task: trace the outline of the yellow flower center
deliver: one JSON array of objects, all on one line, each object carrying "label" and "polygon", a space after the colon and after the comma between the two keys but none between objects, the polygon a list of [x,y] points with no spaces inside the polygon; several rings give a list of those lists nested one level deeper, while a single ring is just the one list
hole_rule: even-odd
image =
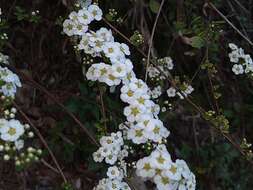
[{"label": "yellow flower center", "polygon": [[113,81],[117,78],[116,77],[110,74],[108,77],[108,78]]},{"label": "yellow flower center", "polygon": [[115,52],[114,51],[113,48],[108,48],[108,52],[111,53]]},{"label": "yellow flower center", "polygon": [[159,156],[156,160],[159,162],[157,163],[164,164],[165,160],[162,156]]},{"label": "yellow flower center", "polygon": [[138,98],[137,100],[140,104],[144,104],[145,103],[145,99],[142,97]]},{"label": "yellow flower center", "polygon": [[133,91],[129,90],[127,93],[128,96],[131,97],[133,96]]},{"label": "yellow flower center", "polygon": [[155,134],[159,134],[160,130],[160,128],[156,126],[153,130],[153,131]]},{"label": "yellow flower center", "polygon": [[175,166],[171,166],[170,171],[174,174],[177,172],[177,168]]},{"label": "yellow flower center", "polygon": [[140,112],[138,108],[134,107],[135,108],[131,108],[131,113],[135,116],[137,116]]},{"label": "yellow flower center", "polygon": [[8,134],[12,136],[16,134],[16,129],[15,128],[11,128],[8,130]]},{"label": "yellow flower center", "polygon": [[108,71],[104,68],[103,68],[100,70],[101,74],[101,75],[105,75],[107,72]]},{"label": "yellow flower center", "polygon": [[161,177],[163,178],[161,180],[164,185],[165,183],[165,185],[170,183],[170,182],[169,178],[165,177]]},{"label": "yellow flower center", "polygon": [[143,169],[147,171],[151,170],[152,169],[149,163],[145,163]]},{"label": "yellow flower center", "polygon": [[136,132],[135,136],[138,137],[142,137],[143,135],[143,134],[142,130],[136,130],[135,134]]}]

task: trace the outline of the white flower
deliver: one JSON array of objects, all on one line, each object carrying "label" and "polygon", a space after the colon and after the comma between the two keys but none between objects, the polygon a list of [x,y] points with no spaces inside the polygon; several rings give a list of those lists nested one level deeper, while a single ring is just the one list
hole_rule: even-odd
[{"label": "white flower", "polygon": [[110,155],[106,156],[105,161],[107,164],[114,165],[116,163],[117,159],[117,155],[113,154],[108,154]]},{"label": "white flower", "polygon": [[135,85],[128,85],[130,84],[122,86],[121,91],[121,93],[120,97],[122,101],[130,104],[134,102],[135,102],[136,98],[137,98],[138,94],[142,94],[142,92],[138,90],[137,91],[137,86]]},{"label": "white flower", "polygon": [[124,108],[124,114],[127,118],[128,121],[131,122],[137,121],[142,114],[144,114],[146,110],[144,110],[146,109],[142,107],[137,104],[133,104]]},{"label": "white flower", "polygon": [[229,54],[230,62],[234,63],[238,63],[239,61],[239,56],[238,51],[234,51],[230,53]]},{"label": "white flower", "polygon": [[90,4],[91,6],[92,1],[93,0],[78,0],[78,2],[81,6],[82,7],[87,8]]},{"label": "white flower", "polygon": [[174,181],[169,178],[170,177],[160,175],[156,175],[154,179],[155,184],[156,182],[157,188],[159,190],[175,190],[177,189],[177,185],[179,185]]},{"label": "white flower", "polygon": [[120,46],[120,50],[126,55],[130,55],[130,53],[128,45],[127,45],[123,43],[121,43]]},{"label": "white flower", "polygon": [[115,145],[119,146],[123,146],[124,144],[122,136],[122,134],[119,130],[117,133],[111,133],[111,136]]},{"label": "white flower", "polygon": [[245,61],[246,64],[253,64],[253,62],[251,56],[249,54],[245,54],[247,55],[243,55],[245,56],[243,57]]},{"label": "white flower", "polygon": [[109,86],[115,86],[120,84],[121,82],[121,80],[115,76],[114,75],[112,70],[110,66],[110,68],[108,74],[103,80],[100,80],[100,82],[104,82]]},{"label": "white flower", "polygon": [[170,169],[166,170],[165,169],[162,173],[162,175],[170,178],[170,179],[179,181],[181,178],[181,173],[180,168],[179,170],[176,163],[171,163]]},{"label": "white flower", "polygon": [[113,138],[110,136],[103,136],[100,140],[100,144],[104,147],[105,147],[109,148],[113,146],[114,142],[113,143]]},{"label": "white flower", "polygon": [[238,48],[235,44],[231,43],[229,43],[229,47],[233,50],[237,50]]},{"label": "white flower", "polygon": [[113,166],[111,167],[109,167],[107,171],[107,176],[111,179],[115,179],[122,180],[123,176],[122,173],[118,168],[119,167]]},{"label": "white flower", "polygon": [[96,39],[95,37],[93,41],[92,39],[89,43],[90,47],[92,47],[93,48],[95,52],[99,53],[102,52],[102,49],[104,42],[102,38],[97,37]]},{"label": "white flower", "polygon": [[164,61],[166,65],[166,67],[168,70],[172,70],[174,66],[173,62],[171,58],[172,57],[166,57],[165,56]]},{"label": "white flower", "polygon": [[2,87],[0,84],[0,93],[8,97],[12,97],[12,99],[15,95],[17,90],[17,87],[21,87],[22,86],[20,81],[19,77],[7,68],[4,68],[0,66],[0,81],[2,81]]},{"label": "white flower", "polygon": [[163,138],[167,138],[168,137],[170,133],[169,132],[163,125],[161,121],[159,120],[153,119],[155,120],[151,120],[145,129],[145,134],[144,132],[145,137],[155,142],[160,142]]},{"label": "white flower", "polygon": [[20,136],[22,136],[24,132],[24,126],[17,120],[16,120],[13,119],[9,121],[7,127],[8,125],[8,131],[5,131],[7,132],[1,134],[1,139],[5,141],[9,141],[14,142],[20,138]]},{"label": "white flower", "polygon": [[169,153],[165,152],[161,152],[161,151],[156,150],[151,153],[151,155],[150,162],[152,167],[154,168],[163,169],[169,169],[171,166],[172,161],[170,156]]},{"label": "white flower", "polygon": [[0,52],[0,63],[9,64],[9,56],[5,55]]},{"label": "white flower", "polygon": [[144,158],[137,161],[139,162],[136,163],[137,171],[137,175],[144,178],[150,178],[154,177],[155,173],[155,169],[153,168],[152,167],[150,163],[150,159],[147,157]]},{"label": "white flower", "polygon": [[89,48],[89,39],[87,35],[83,35],[81,40],[79,44],[78,45],[78,49],[81,50],[85,50]]},{"label": "white flower", "polygon": [[78,13],[78,21],[82,24],[86,25],[90,24],[93,19],[93,15],[87,10],[85,9],[81,9],[83,10],[79,10]]},{"label": "white flower", "polygon": [[243,66],[238,64],[234,64],[232,68],[232,71],[237,75],[243,74],[244,72]]},{"label": "white flower", "polygon": [[68,19],[66,19],[63,23],[63,32],[69,36],[73,36],[74,34],[75,24],[72,20]]},{"label": "white flower", "polygon": [[120,54],[122,53],[119,46],[115,43],[113,42],[106,42],[103,46],[103,48],[102,46],[103,52],[104,52],[106,57],[111,58],[115,57]]},{"label": "white flower", "polygon": [[184,92],[188,95],[191,94],[194,90],[194,88],[190,85],[189,84]]},{"label": "white flower", "polygon": [[0,119],[0,133],[6,133],[8,130],[8,121],[5,119]]},{"label": "white flower", "polygon": [[93,4],[94,5],[90,5],[88,8],[88,11],[91,13],[95,20],[100,21],[102,19],[102,15],[103,15],[102,11],[97,5]]},{"label": "white flower", "polygon": [[97,151],[93,153],[93,158],[95,162],[102,162],[104,158],[100,152],[101,151]]},{"label": "white flower", "polygon": [[166,92],[167,92],[168,97],[175,97],[176,95],[176,89],[174,87],[170,87]]},{"label": "white flower", "polygon": [[162,90],[161,86],[159,86],[155,87],[152,91],[149,91],[150,95],[153,99],[156,99],[161,96],[162,92]]},{"label": "white flower", "polygon": [[128,139],[133,141],[133,143],[138,144],[146,143],[148,139],[146,138],[145,138],[144,134],[144,130],[135,125],[133,126],[127,131],[127,135]]},{"label": "white flower", "polygon": [[121,181],[116,179],[112,180],[109,180],[107,184],[107,189],[110,190],[120,190],[121,188]]},{"label": "white flower", "polygon": [[103,157],[106,157],[112,153],[111,151],[111,147],[107,147],[101,146],[103,147],[100,147],[98,151],[100,152]]},{"label": "white flower", "polygon": [[69,14],[69,18],[74,22],[77,22],[78,20],[78,16],[77,12],[73,11]]},{"label": "white flower", "polygon": [[88,26],[86,25],[80,24],[82,23],[77,23],[75,26],[74,30],[74,34],[76,35],[80,35],[81,36],[85,34],[88,30]]},{"label": "white flower", "polygon": [[112,74],[116,77],[121,78],[125,77],[127,73],[126,69],[126,65],[124,64],[119,64],[121,63],[112,65]]},{"label": "white flower", "polygon": [[24,140],[20,139],[20,140],[15,141],[15,146],[17,150],[21,150],[24,146]]},{"label": "white flower", "polygon": [[101,29],[100,27],[100,29],[96,31],[97,36],[102,38],[105,42],[113,42],[114,40],[114,38],[112,34],[112,31],[107,29],[107,28],[102,27]]}]

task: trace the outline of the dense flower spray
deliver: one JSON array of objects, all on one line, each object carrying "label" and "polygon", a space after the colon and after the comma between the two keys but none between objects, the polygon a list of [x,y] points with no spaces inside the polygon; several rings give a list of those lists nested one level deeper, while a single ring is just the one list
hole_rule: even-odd
[{"label": "dense flower spray", "polygon": [[[115,41],[111,30],[103,27],[95,31],[89,30],[89,25],[93,21],[100,21],[102,18],[102,11],[96,4],[84,5],[78,12],[74,11],[69,14],[69,18],[64,21],[63,26],[63,31],[69,36],[74,36],[80,39],[77,49],[94,57],[100,58],[101,62],[95,63],[91,65],[86,73],[86,78],[91,81],[98,81],[106,84],[111,87],[121,85],[121,91],[120,99],[127,104],[123,111],[127,121],[119,126],[120,131],[112,133],[108,136],[103,136],[100,140],[101,147],[93,154],[94,159],[97,163],[104,161],[111,166],[107,172],[107,178],[101,180],[94,190],[130,189],[129,185],[123,181],[127,174],[126,163],[124,159],[129,155],[128,147],[124,145],[124,141],[128,140],[135,144],[143,144],[151,142],[157,144],[155,149],[150,156],[140,159],[137,163],[137,175],[143,178],[152,180],[157,186],[157,190],[182,189],[195,190],[195,176],[189,169],[186,163],[181,160],[172,161],[165,145],[162,144],[163,140],[167,138],[170,133],[158,116],[160,109],[159,105],[152,101],[150,97],[158,98],[160,94],[159,86],[155,91],[151,91],[147,85],[143,80],[137,78],[133,70],[133,62],[127,57],[131,54],[129,48],[126,44]],[[173,64],[171,58],[164,58],[164,67],[168,70],[173,69]],[[156,70],[149,69],[149,76],[158,74]],[[189,87],[184,94],[189,94],[193,91],[193,87]],[[170,96],[177,93],[170,89],[167,94]]]}]

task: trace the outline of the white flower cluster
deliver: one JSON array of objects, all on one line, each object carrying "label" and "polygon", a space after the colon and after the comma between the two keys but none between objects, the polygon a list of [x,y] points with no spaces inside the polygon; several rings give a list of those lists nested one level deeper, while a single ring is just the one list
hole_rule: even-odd
[{"label": "white flower cluster", "polygon": [[[126,182],[122,182],[124,181],[117,179],[105,178],[101,180],[100,180],[97,186],[92,189],[95,190],[131,190],[129,186]],[[112,172],[115,172],[115,174],[118,174],[118,171],[116,169],[112,169]],[[114,177],[114,174],[113,175]]]},{"label": "white flower cluster", "polygon": [[0,119],[0,135],[1,140],[9,142],[17,142],[22,135],[23,135],[25,130],[24,131],[24,126],[17,120],[13,119],[9,120],[4,119]]},{"label": "white flower cluster", "polygon": [[156,149],[152,152],[150,156],[142,158],[138,161],[136,165],[137,169],[137,175],[146,179],[152,180],[157,186],[157,190],[195,190],[196,182],[194,174],[190,171],[185,161],[181,160],[176,160],[174,163],[171,159],[171,157],[166,148],[165,145],[158,145]]},{"label": "white flower cluster", "polygon": [[175,89],[174,87],[170,87],[166,92],[167,92],[168,97],[175,97],[177,95],[181,98],[179,99],[183,99],[189,95],[194,91],[194,88],[190,85],[186,83],[183,83],[183,86],[180,92]]},{"label": "white flower cluster", "polygon": [[0,52],[0,63],[9,64],[9,56],[5,55]]},{"label": "white flower cluster", "polygon": [[148,69],[148,75],[151,80],[165,80],[168,75],[169,77],[169,71],[173,69],[174,68],[173,59],[172,61],[171,57],[165,57],[161,59],[158,59],[157,62],[158,64],[156,66],[150,65]]},{"label": "white flower cluster", "polygon": [[248,73],[252,75],[253,69],[253,62],[251,57],[249,54],[245,54],[243,49],[242,48],[238,48],[235,44],[231,43],[230,42],[229,46],[232,51],[233,52],[229,53],[230,62],[233,64],[232,70],[234,73],[234,74],[238,75],[245,74],[243,73],[248,74]]},{"label": "white flower cluster", "polygon": [[160,97],[162,94],[162,87],[160,85],[155,87],[154,86],[153,90],[149,90],[148,94],[149,92],[149,95],[153,98],[151,99],[156,99]]},{"label": "white flower cluster", "polygon": [[63,30],[68,36],[77,35],[84,35],[88,30],[88,24],[90,24],[93,20],[97,20],[98,21],[102,19],[102,12],[100,8],[96,5],[91,5],[86,8],[87,7],[85,7],[77,12],[74,11],[70,13],[69,18],[64,21],[63,26],[64,27]]},{"label": "white flower cluster", "polygon": [[17,91],[17,87],[21,87],[21,83],[19,77],[7,68],[5,67],[1,67],[0,65],[0,93],[6,97],[13,98],[14,98],[15,95]]},{"label": "white flower cluster", "polygon": [[[150,142],[161,143],[163,139],[167,138],[169,134],[168,128],[164,127],[163,122],[157,117],[160,111],[160,107],[152,101],[148,91],[150,91],[147,85],[143,80],[136,78],[131,60],[126,57],[130,55],[129,47],[126,44],[115,42],[111,30],[104,28],[94,31],[88,30],[88,25],[94,20],[101,20],[102,16],[102,10],[96,5],[92,4],[87,7],[83,7],[80,11],[70,13],[69,18],[63,22],[63,30],[67,35],[72,36],[79,35],[81,40],[77,47],[79,50],[83,50],[87,54],[101,58],[103,62],[92,64],[86,74],[86,79],[93,81],[97,81],[105,83],[109,86],[113,87],[122,83],[120,99],[124,102],[128,104],[124,109],[124,115],[126,115],[128,127],[126,127],[126,138],[136,144],[140,144]],[[105,162],[111,165],[116,165],[117,160],[122,161],[128,154],[127,150],[122,148],[124,144],[121,131],[116,133],[113,133],[109,136],[105,136],[100,139],[101,147],[93,155],[95,161],[98,162],[105,160]],[[122,165],[120,168],[113,166],[107,172],[108,178],[101,180],[95,190],[102,189],[108,190],[115,189],[131,189],[121,180],[126,174],[122,175]],[[165,57],[163,61],[167,70],[171,70],[173,67],[172,59]],[[164,150],[162,153],[166,153]]]},{"label": "white flower cluster", "polygon": [[103,136],[100,140],[101,147],[95,152],[93,154],[93,158],[95,162],[102,162],[104,159],[107,164],[114,165],[117,161],[117,160],[121,161],[126,157],[128,156],[128,151],[122,147],[124,144],[121,131],[116,133],[111,133],[111,135],[109,136]]}]

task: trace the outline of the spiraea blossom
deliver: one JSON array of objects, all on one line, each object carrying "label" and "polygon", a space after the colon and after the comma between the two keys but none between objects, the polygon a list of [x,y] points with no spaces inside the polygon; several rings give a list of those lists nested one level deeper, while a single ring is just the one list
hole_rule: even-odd
[{"label": "spiraea blossom", "polygon": [[148,75],[151,80],[162,80],[166,79],[167,76],[169,76],[169,73],[174,67],[173,61],[171,57],[165,57],[161,59],[159,59],[157,60],[157,64],[155,66],[151,64],[147,69],[148,71]]},{"label": "spiraea blossom", "polygon": [[235,75],[247,74],[251,74],[249,75],[253,76],[253,62],[251,57],[249,54],[245,54],[244,50],[243,49],[236,46],[235,44],[231,43],[230,42],[229,47],[231,50],[230,54],[229,52],[229,57],[230,61],[233,65],[232,67],[232,71],[233,71]]},{"label": "spiraea blossom", "polygon": [[[15,95],[17,91],[17,88],[22,86],[20,80],[18,76],[6,67],[4,67],[0,66],[0,95],[2,95],[9,98],[14,98]],[[9,57],[1,53],[0,54],[0,63],[7,64],[9,64]]]},{"label": "spiraea blossom", "polygon": [[100,143],[101,147],[95,152],[93,154],[93,158],[95,162],[102,162],[104,159],[107,164],[113,165],[118,161],[120,161],[124,159],[128,154],[129,153],[124,151],[128,151],[123,148],[123,146],[124,144],[121,131],[116,133],[111,133],[111,135],[109,136],[104,136],[100,139]]},{"label": "spiraea blossom", "polygon": [[5,67],[1,67],[0,65],[0,94],[4,95],[5,97],[14,98],[15,95],[17,91],[18,86],[19,87],[21,87],[21,83],[19,77],[14,73],[7,68]]},{"label": "spiraea blossom", "polygon": [[17,120],[13,119],[9,120],[10,121],[4,119],[0,119],[0,131],[1,137],[0,135],[1,140],[9,142],[17,142],[19,139],[24,133],[24,126]]},{"label": "spiraea blossom", "polygon": [[[0,65],[0,106],[3,111],[0,115],[0,155],[5,161],[14,160],[17,167],[22,167],[28,164],[32,161],[38,161],[39,157],[42,153],[42,149],[36,149],[32,147],[28,147],[24,142],[29,139],[34,137],[34,132],[30,131],[30,127],[28,124],[24,124],[16,119],[17,108],[11,107],[16,94],[18,87],[22,87],[19,77],[14,73],[6,67]],[[1,53],[0,54],[0,63],[7,65],[9,64],[9,57]]]},{"label": "spiraea blossom", "polygon": [[138,176],[151,180],[157,185],[157,190],[178,190],[176,189],[194,190],[196,185],[195,175],[190,171],[185,161],[181,160],[172,161],[171,157],[166,148],[165,145],[158,145],[156,149],[152,152],[150,156],[141,159],[136,163],[137,170],[136,172]]},{"label": "spiraea blossom", "polygon": [[[86,78],[89,80],[104,83],[111,87],[121,85],[121,93],[120,98],[126,105],[123,111],[127,121],[122,134],[121,132],[112,133],[107,136],[103,136],[100,140],[101,147],[92,155],[96,162],[100,162],[104,161],[111,166],[107,172],[107,178],[101,180],[94,190],[102,189],[107,190],[118,189],[131,189],[122,179],[127,176],[125,160],[129,153],[124,145],[124,140],[128,140],[135,144],[143,144],[147,142],[152,142],[158,144],[168,137],[170,133],[167,128],[159,118],[160,107],[155,102],[151,100],[150,90],[146,83],[142,80],[137,78],[133,70],[133,62],[127,57],[131,54],[129,48],[125,43],[120,43],[115,41],[111,30],[103,27],[95,31],[89,30],[89,24],[93,21],[98,21],[102,19],[102,11],[95,3],[87,6],[83,6],[78,12],[71,12],[68,19],[63,22],[63,31],[69,36],[74,36],[80,39],[77,49],[97,58],[102,60],[91,65],[86,73]],[[179,184],[184,184],[189,190],[194,189],[195,186],[191,185],[193,177],[182,177],[181,172],[177,179],[169,176],[170,172],[165,172],[158,175],[158,169],[170,169],[172,163],[171,159],[167,160],[169,155],[167,150],[159,151],[158,155],[158,149],[149,157],[155,160],[150,162],[154,171],[154,175],[148,174],[137,171],[138,174],[145,179],[147,174],[157,185],[157,189],[171,189],[171,182],[165,183],[164,180],[174,179],[173,184],[177,182],[177,187],[180,187]],[[171,58],[168,57],[161,60],[161,68],[169,74],[169,70],[173,69],[173,63]],[[159,89],[152,95],[159,96]],[[164,163],[159,162],[159,158],[165,159]],[[187,94],[194,89],[187,89]],[[157,161],[156,156],[160,156]],[[189,187],[185,185],[189,183]],[[164,146],[159,146],[164,148]]]}]

